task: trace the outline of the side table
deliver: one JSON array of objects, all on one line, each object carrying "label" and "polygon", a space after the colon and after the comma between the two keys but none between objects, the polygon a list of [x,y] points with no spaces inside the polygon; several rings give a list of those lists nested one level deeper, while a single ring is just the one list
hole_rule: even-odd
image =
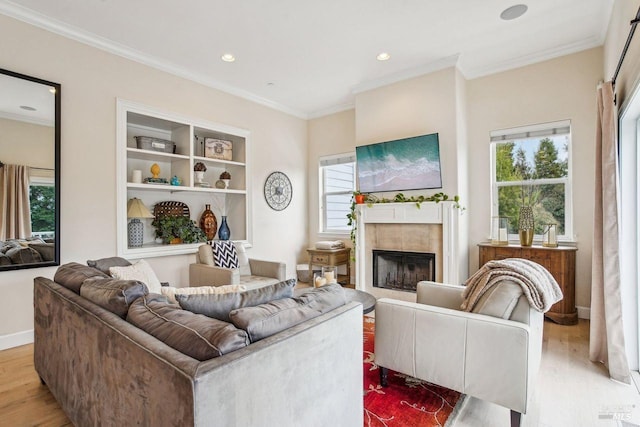
[{"label": "side table", "polygon": [[[330,250],[322,250],[311,248],[307,250],[309,257],[309,273],[312,275],[314,265],[320,266],[333,267],[344,265],[346,265],[346,276],[339,275],[338,280],[341,284],[350,284],[350,255],[351,249],[347,248]],[[309,280],[313,281],[313,276],[311,276]]]}]

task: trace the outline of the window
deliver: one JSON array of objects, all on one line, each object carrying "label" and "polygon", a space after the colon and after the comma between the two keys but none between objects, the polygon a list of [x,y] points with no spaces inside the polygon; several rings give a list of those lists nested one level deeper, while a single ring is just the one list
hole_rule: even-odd
[{"label": "window", "polygon": [[556,224],[559,239],[569,240],[573,238],[572,221],[571,190],[570,121],[559,122],[491,132],[492,176],[492,216],[503,216],[509,218],[509,230],[510,238],[516,239],[518,231],[518,214],[521,206],[528,205],[533,208],[536,236],[542,235],[546,224]]},{"label": "window", "polygon": [[40,237],[44,239],[55,238],[55,189],[53,179],[47,177],[31,175],[30,180],[30,191],[29,191],[31,215],[32,237]]},{"label": "window", "polygon": [[319,163],[320,184],[321,188],[320,213],[321,223],[320,230],[325,233],[348,234],[350,230],[348,223],[347,216],[350,212],[352,194],[355,190],[355,153],[340,154],[342,155],[322,157]]}]

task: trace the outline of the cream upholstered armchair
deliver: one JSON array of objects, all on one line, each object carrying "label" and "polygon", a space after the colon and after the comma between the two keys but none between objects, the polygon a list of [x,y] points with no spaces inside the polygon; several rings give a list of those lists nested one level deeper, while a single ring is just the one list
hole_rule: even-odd
[{"label": "cream upholstered armchair", "polygon": [[196,256],[196,263],[190,264],[189,275],[190,286],[211,286],[234,285],[245,285],[248,290],[266,286],[286,280],[286,264],[281,262],[264,261],[247,258],[244,246],[240,243],[214,241],[211,245],[204,244],[199,247]]},{"label": "cream upholstered armchair", "polygon": [[496,286],[492,295],[488,295],[477,305],[477,311],[491,314],[461,311],[463,286],[426,282],[418,283],[417,304],[385,298],[377,300],[375,312],[375,362],[380,368],[381,384],[385,386],[388,369],[452,389],[471,396],[498,404],[511,410],[511,427],[519,426],[521,418],[527,411],[540,363],[542,347],[543,313],[533,309],[517,284],[507,281],[504,286]]}]

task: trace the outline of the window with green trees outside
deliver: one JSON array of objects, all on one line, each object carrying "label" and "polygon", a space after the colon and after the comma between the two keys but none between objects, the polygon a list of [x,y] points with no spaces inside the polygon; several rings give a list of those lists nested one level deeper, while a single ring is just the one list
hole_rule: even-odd
[{"label": "window with green trees outside", "polygon": [[542,235],[546,224],[556,224],[559,239],[572,240],[571,173],[571,163],[570,152],[571,138],[569,121],[565,121],[491,132],[492,174],[492,216],[503,216],[509,218],[509,237],[517,240],[519,211],[522,206],[529,206],[533,208],[536,235]]}]

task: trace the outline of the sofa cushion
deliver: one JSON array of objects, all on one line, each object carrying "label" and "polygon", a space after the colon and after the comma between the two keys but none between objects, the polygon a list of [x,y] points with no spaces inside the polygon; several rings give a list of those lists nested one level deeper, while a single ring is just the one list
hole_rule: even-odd
[{"label": "sofa cushion", "polygon": [[28,247],[17,246],[19,247],[14,247],[8,250],[5,255],[10,258],[13,264],[21,264],[36,263],[44,261],[43,260],[39,252],[32,248],[27,246]]},{"label": "sofa cushion", "polygon": [[124,318],[126,317],[129,307],[134,301],[140,297],[148,294],[147,286],[142,282],[134,280],[121,280],[110,278],[91,278],[84,281],[80,289],[80,295],[100,306]]},{"label": "sofa cushion", "polygon": [[124,267],[132,265],[128,260],[120,257],[108,257],[95,260],[87,260],[87,265],[91,267],[96,268],[106,274],[110,276],[110,267]]},{"label": "sofa cushion", "polygon": [[211,244],[215,266],[220,267],[232,269],[238,268],[239,262],[236,247],[232,241],[212,241]]},{"label": "sofa cushion", "polygon": [[161,291],[162,295],[166,295],[170,302],[177,303],[175,296],[176,295],[211,294],[223,294],[233,292],[241,292],[247,290],[246,286],[242,285],[226,285],[222,286],[210,286],[188,287],[180,288],[169,286],[162,286]]},{"label": "sofa cushion", "polygon": [[190,311],[228,322],[230,321],[229,314],[232,310],[243,307],[254,306],[273,300],[292,297],[296,282],[295,278],[268,286],[237,293],[198,295],[176,295],[176,299],[182,308]]},{"label": "sofa cushion", "polygon": [[171,347],[193,358],[201,361],[211,359],[244,347],[250,343],[246,332],[237,328],[232,324],[181,309],[178,305],[169,303],[166,297],[161,295],[148,295],[139,298],[130,306],[127,316],[128,321]]},{"label": "sofa cushion", "polygon": [[11,265],[12,263],[11,259],[5,254],[0,252],[0,266],[7,265]]},{"label": "sofa cushion", "polygon": [[509,319],[520,297],[523,293],[521,286],[515,282],[510,280],[503,280],[487,289],[483,295],[479,299],[477,303],[472,310],[473,313],[477,313],[505,319]]},{"label": "sofa cushion", "polygon": [[57,270],[54,276],[54,281],[78,294],[80,293],[80,289],[84,281],[87,279],[95,277],[100,278],[109,278],[109,276],[94,268],[73,262],[60,266]]},{"label": "sofa cushion", "polygon": [[53,261],[55,257],[55,245],[52,243],[46,243],[29,243],[29,247],[37,251],[40,255],[43,261]]},{"label": "sofa cushion", "polygon": [[347,303],[344,291],[339,284],[330,284],[305,293],[295,298],[288,298],[272,301],[255,306],[236,309],[230,312],[229,316],[234,325],[239,328],[247,331],[251,342],[257,341],[341,306]]},{"label": "sofa cushion", "polygon": [[146,284],[150,293],[161,294],[161,285],[159,280],[151,267],[143,258],[129,266],[113,266],[109,268],[110,273],[113,278],[124,280],[138,280]]}]

